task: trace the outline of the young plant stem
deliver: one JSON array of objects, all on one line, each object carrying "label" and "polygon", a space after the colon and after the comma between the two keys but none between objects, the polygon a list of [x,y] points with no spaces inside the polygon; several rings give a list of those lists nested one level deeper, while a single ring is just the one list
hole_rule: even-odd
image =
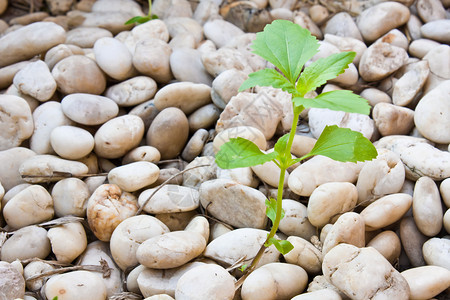
[{"label": "young plant stem", "polygon": [[[286,158],[284,162],[278,162],[280,169],[280,174],[277,193],[277,197],[276,216],[271,229],[265,241],[261,246],[258,252],[252,261],[249,267],[245,269],[243,277],[239,281],[241,282],[254,270],[261,259],[267,246],[265,246],[269,241],[270,239],[274,237],[278,229],[282,214],[282,203],[285,174],[286,170],[290,166],[286,164]],[[291,155],[290,151],[292,146],[296,131],[299,116],[303,109],[296,109],[292,102],[293,107],[294,115],[290,133],[285,154],[286,156]]]}]

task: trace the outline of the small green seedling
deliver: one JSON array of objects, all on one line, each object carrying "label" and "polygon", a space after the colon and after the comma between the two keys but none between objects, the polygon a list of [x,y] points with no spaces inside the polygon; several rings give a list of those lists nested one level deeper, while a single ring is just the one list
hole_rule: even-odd
[{"label": "small green seedling", "polygon": [[58,296],[56,296],[51,300],[58,300]]},{"label": "small green seedling", "polygon": [[294,248],[290,242],[276,239],[275,234],[284,215],[282,204],[283,188],[286,169],[298,162],[315,155],[323,155],[338,161],[351,162],[370,160],[377,156],[377,152],[373,144],[360,133],[333,125],[325,128],[312,149],[309,153],[299,158],[292,158],[290,151],[293,142],[300,113],[306,108],[325,108],[353,113],[369,114],[370,107],[366,100],[348,90],[339,90],[322,93],[314,98],[305,98],[306,94],[316,89],[343,72],[353,60],[356,54],[352,52],[342,52],[317,60],[302,70],[306,62],[312,58],[318,52],[319,44],[309,31],[289,21],[283,20],[276,20],[265,27],[263,32],[258,33],[252,45],[253,52],[272,63],[279,70],[267,68],[250,74],[248,79],[241,85],[239,91],[257,86],[270,86],[281,89],[291,94],[294,116],[291,131],[279,138],[274,147],[274,151],[270,153],[264,153],[252,142],[243,138],[232,138],[222,146],[216,156],[216,164],[223,169],[227,169],[254,166],[272,161],[281,169],[278,186],[277,199],[269,198],[266,202],[266,214],[272,222],[272,227],[264,244],[245,272],[249,273],[253,270],[262,256],[265,248],[273,244],[284,255]]},{"label": "small green seedling", "polygon": [[147,16],[136,16],[130,19],[126,22],[125,21],[125,25],[129,25],[131,24],[138,23],[140,24],[145,23],[151,20],[159,18],[155,15],[154,15],[151,13],[152,9],[152,4],[151,0],[148,0],[149,8]]}]

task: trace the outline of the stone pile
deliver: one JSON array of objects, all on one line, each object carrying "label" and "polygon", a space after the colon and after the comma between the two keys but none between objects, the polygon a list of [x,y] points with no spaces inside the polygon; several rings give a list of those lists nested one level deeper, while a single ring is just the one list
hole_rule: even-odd
[{"label": "stone pile", "polygon": [[[0,257],[0,298],[5,299],[143,299],[424,299],[449,297],[450,273],[450,40],[449,0],[329,1],[330,6],[314,5],[294,0],[254,0],[236,3],[218,0],[153,0],[153,12],[160,18],[138,25],[123,25],[131,16],[145,16],[139,4],[131,0],[46,1],[49,12],[39,12],[0,22],[0,193],[3,229]],[[304,114],[291,151],[296,158],[308,153],[326,125],[334,124],[361,132],[376,145],[379,155],[375,160],[357,164],[337,162],[319,155],[292,167],[286,173],[284,213],[277,236],[289,240],[295,248],[283,257],[274,246],[267,247],[258,267],[235,291],[236,281],[242,274],[238,267],[250,263],[269,232],[265,200],[276,193],[279,171],[274,163],[225,171],[214,164],[214,154],[231,137],[250,138],[261,150],[270,151],[277,137],[289,130],[293,115],[288,94],[265,86],[238,93],[238,88],[250,73],[271,66],[250,51],[255,32],[274,19],[288,19],[306,28],[320,40],[320,51],[307,64],[334,53],[353,50],[358,54],[345,73],[327,83],[318,93],[347,88],[367,99],[372,107],[371,116],[312,108]],[[0,0],[0,16],[5,10],[9,1]],[[73,264],[73,269],[59,268]]]}]

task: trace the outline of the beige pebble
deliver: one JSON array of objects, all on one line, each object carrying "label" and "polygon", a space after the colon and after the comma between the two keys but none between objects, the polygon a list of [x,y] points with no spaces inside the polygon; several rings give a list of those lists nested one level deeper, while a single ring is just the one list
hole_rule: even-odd
[{"label": "beige pebble", "polygon": [[7,150],[0,151],[0,181],[5,190],[8,191],[18,185],[25,183],[19,172],[19,169],[22,163],[36,154],[35,152],[27,148],[19,147],[15,147]]},{"label": "beige pebble", "polygon": [[[190,81],[196,83],[202,83],[211,86],[212,82],[214,78],[207,72],[202,62],[201,55],[201,51],[198,49],[180,48],[182,49],[174,49],[170,57],[170,66],[173,74],[176,79],[181,82],[184,81]],[[203,44],[209,44],[206,40]]]},{"label": "beige pebble", "polygon": [[203,149],[204,145],[209,137],[209,133],[207,130],[203,129],[198,129],[192,136],[187,143],[182,153],[181,152],[181,156],[185,161],[190,162],[195,159],[198,155],[200,155]]},{"label": "beige pebble", "polygon": [[300,237],[294,236],[290,236],[286,239],[295,247],[291,251],[284,255],[285,260],[289,263],[298,265],[304,269],[307,273],[312,275],[321,273],[322,269],[322,264],[323,256],[320,250],[318,249],[312,244],[306,240]]},{"label": "beige pebble", "polygon": [[59,62],[61,60],[71,55],[80,55],[84,54],[83,50],[79,47],[75,45],[65,44],[60,44],[48,50],[45,56],[45,60],[44,60],[50,70],[52,70],[55,64]]},{"label": "beige pebble", "polygon": [[14,234],[6,240],[2,246],[1,257],[2,261],[12,262],[17,259],[20,260],[35,258],[45,259],[50,253],[51,249],[49,240],[47,237],[47,232],[44,228],[33,225],[24,227],[14,232]]},{"label": "beige pebble", "polygon": [[198,190],[201,184],[206,181],[216,178],[217,168],[214,157],[210,156],[198,156],[192,161],[184,167],[183,180],[182,186],[190,187]]},{"label": "beige pebble", "polygon": [[412,102],[418,94],[424,85],[428,77],[430,72],[427,61],[418,61],[420,62],[412,63],[408,64],[400,69],[401,76],[394,84],[392,95],[393,104],[401,106],[406,106]]},{"label": "beige pebble", "polygon": [[142,207],[147,200],[151,196],[150,200],[145,205],[143,209],[145,212],[153,214],[180,212],[191,211],[197,209],[199,205],[199,196],[198,191],[192,188],[184,186],[180,186],[173,184],[168,184],[160,188],[156,193],[157,188],[147,189],[140,193],[138,200],[140,206]]},{"label": "beige pebble", "polygon": [[71,215],[82,217],[86,217],[86,211],[87,201],[91,194],[86,183],[81,180],[77,178],[66,178],[57,182],[53,187],[51,193],[53,199],[55,214],[57,217],[61,217]]},{"label": "beige pebble", "polygon": [[87,218],[90,228],[98,239],[104,241],[109,241],[114,230],[123,220],[134,215],[138,209],[138,205],[136,197],[134,195],[127,192],[122,192],[118,186],[113,184],[104,184],[97,188],[88,200],[87,211]]},{"label": "beige pebble", "polygon": [[387,103],[377,103],[373,109],[372,115],[376,126],[381,135],[385,136],[390,135],[395,135],[408,134],[412,129],[414,125],[414,111],[408,108],[403,107]]},{"label": "beige pebble", "polygon": [[415,224],[416,222],[417,227],[424,235],[432,237],[439,233],[442,227],[443,211],[438,188],[433,180],[428,177],[422,177],[417,180],[414,189],[412,208]]},{"label": "beige pebble", "polygon": [[440,46],[440,43],[432,40],[426,39],[418,39],[411,42],[408,50],[410,54],[416,57],[421,59],[422,58],[432,49],[436,47]]},{"label": "beige pebble", "polygon": [[366,230],[369,231],[380,229],[394,223],[403,217],[403,216],[409,209],[413,201],[412,197],[408,194],[398,193],[396,194],[391,194],[378,199],[372,203],[368,205],[365,209],[361,211],[360,215],[364,221]]},{"label": "beige pebble", "polygon": [[416,6],[417,8],[417,12],[420,17],[425,23],[446,18],[446,14],[445,9],[441,1],[433,0],[418,0]]},{"label": "beige pebble", "polygon": [[58,262],[67,264],[72,262],[76,258],[86,249],[87,243],[87,238],[86,233],[82,224],[78,222],[74,222],[72,223],[68,223],[51,228],[48,231],[47,236],[50,240],[52,251],[55,255]]},{"label": "beige pebble", "polygon": [[422,249],[423,251],[423,255],[425,260],[428,265],[433,265],[440,266],[446,268],[450,271],[450,256],[447,254],[450,253],[450,239],[434,237],[425,242]]},{"label": "beige pebble", "polygon": [[214,104],[208,104],[199,108],[188,116],[188,120],[190,132],[194,132],[200,129],[208,129],[214,126],[216,122],[220,115],[220,109]]},{"label": "beige pebble", "polygon": [[440,194],[443,201],[447,208],[450,208],[450,178],[448,179],[444,179],[441,183],[439,188],[440,190]]},{"label": "beige pebble", "polygon": [[413,217],[404,217],[400,223],[400,229],[399,227],[400,236],[403,248],[412,266],[416,267],[425,265],[422,249],[423,245],[428,238],[419,231],[414,221]]},{"label": "beige pebble", "polygon": [[329,223],[334,223],[342,214],[353,210],[356,204],[358,197],[358,193],[356,188],[352,183],[346,182],[329,182],[321,185],[314,190],[309,198],[307,212],[308,218],[312,225],[320,228]]},{"label": "beige pebble", "polygon": [[443,223],[444,227],[448,234],[449,232],[450,234],[450,209],[447,209],[447,210],[444,215],[443,219]]},{"label": "beige pebble", "polygon": [[340,295],[336,292],[332,290],[328,289],[323,289],[315,291],[301,294],[291,299],[292,300],[340,300],[342,299]]},{"label": "beige pebble", "polygon": [[214,138],[213,143],[214,152],[217,153],[221,147],[223,145],[231,139],[229,138],[235,138],[239,137],[247,139],[251,141],[258,146],[261,150],[265,150],[267,142],[266,139],[261,131],[254,127],[248,126],[240,126],[236,127],[233,127],[226,129],[221,132]]},{"label": "beige pebble", "polygon": [[93,48],[96,41],[102,38],[107,37],[112,38],[112,33],[104,28],[94,27],[77,27],[72,29],[67,32],[66,41],[67,44],[71,44],[83,48]]},{"label": "beige pebble", "polygon": [[132,216],[122,221],[114,230],[111,236],[110,245],[111,254],[116,264],[123,270],[138,264],[138,261],[136,255],[137,248],[147,239],[169,232],[169,230],[166,225],[154,217],[149,215],[138,215],[136,216]]},{"label": "beige pebble", "polygon": [[142,103],[148,100],[152,99],[156,92],[157,88],[156,82],[152,78],[145,76],[137,76],[132,78],[111,86],[106,90],[105,95],[109,98],[116,102],[119,106],[123,107],[127,107],[137,105]]},{"label": "beige pebble", "polygon": [[133,61],[132,63],[133,56],[124,44],[118,40],[111,37],[102,37],[95,42],[93,49],[95,57],[96,62],[98,65],[107,75],[116,80],[124,80],[129,78],[136,72],[133,66]]},{"label": "beige pebble", "polygon": [[154,19],[142,24],[135,26],[131,31],[134,37],[138,39],[138,40],[143,39],[148,37],[157,38],[168,43],[169,39],[169,34],[168,29],[165,23],[162,19]]},{"label": "beige pebble", "polygon": [[107,294],[106,287],[101,278],[93,272],[81,270],[79,271],[74,271],[63,274],[59,274],[52,277],[47,281],[44,287],[45,294],[48,299],[52,299],[55,297],[63,298],[64,297],[70,297],[74,299],[80,297],[84,299],[101,300],[105,299]]},{"label": "beige pebble", "polygon": [[50,142],[53,149],[61,158],[76,160],[88,155],[94,148],[94,137],[88,131],[78,127],[65,125],[67,126],[59,126],[52,130],[50,134]]},{"label": "beige pebble", "polygon": [[134,192],[145,187],[150,185],[155,182],[158,178],[159,174],[159,168],[154,164],[150,162],[144,161],[140,161],[138,162],[134,162],[112,169],[108,174],[108,179],[109,183],[118,185],[123,191],[130,192]]},{"label": "beige pebble", "polygon": [[170,46],[165,42],[156,38],[146,38],[137,42],[133,58],[133,66],[142,74],[150,77],[159,83],[168,83],[173,77],[170,67],[170,57],[172,50]]},{"label": "beige pebble", "polygon": [[141,146],[133,149],[129,152],[123,157],[122,162],[124,164],[126,164],[139,161],[147,161],[152,163],[156,163],[159,162],[161,155],[159,151],[155,147],[149,146]]},{"label": "beige pebble", "polygon": [[389,230],[385,230],[378,234],[367,243],[366,247],[373,247],[389,261],[393,266],[399,258],[401,251],[401,244],[400,239],[395,232]]},{"label": "beige pebble", "polygon": [[25,289],[25,281],[23,276],[20,271],[16,269],[14,265],[7,262],[1,261],[0,264],[0,272],[4,275],[4,280],[2,280],[2,288],[1,290],[6,299],[13,299],[20,298],[24,297]]},{"label": "beige pebble", "polygon": [[436,266],[423,266],[409,269],[402,272],[401,274],[405,279],[408,283],[411,292],[410,299],[415,300],[424,299],[428,299],[432,298],[442,292],[446,290],[450,285],[450,270],[442,267]]},{"label": "beige pebble", "polygon": [[347,212],[340,216],[333,225],[327,234],[325,239],[323,243],[322,252],[325,255],[332,249],[339,244],[345,243],[353,245],[357,247],[363,247],[365,244],[365,235],[364,220],[359,214],[352,212]]},{"label": "beige pebble", "polygon": [[206,246],[206,242],[203,236],[199,233],[188,231],[174,231],[147,239],[137,248],[136,255],[138,262],[149,268],[163,269],[179,267],[201,254],[204,250]]},{"label": "beige pebble", "polygon": [[[29,278],[33,276],[39,275],[45,272],[55,270],[54,266],[51,265],[42,261],[33,261],[28,264],[25,267],[23,271],[23,275],[26,281],[26,286],[28,290],[33,291],[39,290],[44,285],[45,281],[43,278],[37,278],[33,280],[33,279]],[[26,296],[25,296],[24,300],[28,300]],[[35,298],[32,299],[35,300]]]},{"label": "beige pebble", "polygon": [[29,95],[40,101],[46,101],[50,99],[56,91],[56,83],[47,65],[43,61],[39,60],[26,65],[26,66],[19,71],[14,77],[13,82],[19,91],[27,95]]},{"label": "beige pebble", "polygon": [[308,240],[314,235],[316,234],[316,229],[310,222],[307,216],[307,207],[303,204],[297,201],[289,199],[282,199],[282,207],[285,213],[284,217],[281,220],[279,226],[279,230],[283,233],[289,236],[298,236]]},{"label": "beige pebble", "polygon": [[242,71],[235,69],[231,69],[224,71],[217,76],[212,83],[211,96],[213,103],[217,105],[220,109],[225,109],[227,104],[231,99],[234,95],[235,97],[238,93],[238,89],[248,76]]},{"label": "beige pebble", "polygon": [[346,12],[339,12],[336,14],[327,21],[322,30],[324,34],[332,34],[338,36],[347,37],[351,37],[363,41],[360,31],[357,26],[354,20],[350,14]]}]

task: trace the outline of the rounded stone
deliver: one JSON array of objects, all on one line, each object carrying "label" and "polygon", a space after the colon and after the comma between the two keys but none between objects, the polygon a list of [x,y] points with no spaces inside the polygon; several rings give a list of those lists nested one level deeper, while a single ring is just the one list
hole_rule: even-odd
[{"label": "rounded stone", "polygon": [[401,273],[402,277],[407,281],[410,288],[410,299],[415,300],[424,299],[428,299],[432,298],[436,296],[450,287],[450,270],[442,267],[436,266],[423,266],[406,270]]},{"label": "rounded stone", "polygon": [[82,224],[78,222],[71,222],[73,223],[68,223],[51,228],[48,230],[47,237],[50,239],[52,250],[58,262],[66,264],[70,263],[82,253],[85,251],[87,244],[87,238],[86,233]]},{"label": "rounded stone", "polygon": [[16,186],[25,182],[19,172],[20,165],[25,161],[30,158],[37,154],[31,150],[27,148],[19,147],[15,147],[7,150],[0,151],[0,181],[5,191],[8,191]]},{"label": "rounded stone", "polygon": [[173,74],[176,79],[181,82],[184,81],[190,81],[196,83],[202,83],[211,86],[213,78],[206,70],[202,62],[201,56],[201,52],[197,49],[182,48],[180,49],[174,49],[170,57],[170,66]]},{"label": "rounded stone", "polygon": [[118,186],[113,184],[103,184],[95,190],[95,191],[88,200],[87,211],[87,218],[90,228],[98,239],[107,242],[109,241],[114,230],[122,221],[134,215],[138,209],[138,205],[136,197],[134,195],[127,192],[122,192]]},{"label": "rounded stone", "polygon": [[411,42],[408,50],[410,54],[416,57],[421,59],[422,58],[431,50],[441,45],[441,44],[435,41],[428,39],[418,39]]},{"label": "rounded stone", "polygon": [[423,250],[423,254],[425,261],[428,265],[434,265],[446,268],[446,269],[450,270],[450,256],[447,254],[450,253],[450,239],[444,238],[440,238],[434,237],[425,242],[422,249]]},{"label": "rounded stone", "polygon": [[18,96],[8,95],[0,95],[0,117],[2,121],[0,125],[0,150],[6,150],[18,146],[33,134],[34,126],[30,108],[26,101]]},{"label": "rounded stone", "polygon": [[421,177],[416,182],[414,189],[412,208],[414,219],[418,229],[426,236],[432,237],[438,234],[442,227],[443,213],[441,201],[438,188],[435,182],[430,177]]},{"label": "rounded stone", "polygon": [[67,32],[66,41],[64,41],[68,44],[77,45],[78,47],[85,48],[93,48],[96,41],[102,38],[107,37],[112,38],[112,33],[105,29],[97,27],[77,27],[72,29]]},{"label": "rounded stone", "polygon": [[450,98],[450,80],[445,80],[429,92],[420,100],[415,109],[414,120],[416,127],[423,136],[434,142],[444,144],[450,144],[450,106],[448,102]]},{"label": "rounded stone", "polygon": [[358,197],[358,193],[356,188],[352,183],[346,182],[329,182],[321,185],[314,190],[310,196],[308,203],[307,210],[308,219],[311,223],[313,225],[320,228],[324,226],[328,223],[334,223],[341,214],[352,211],[356,204]]},{"label": "rounded stone", "polygon": [[187,141],[189,133],[189,127],[187,118],[183,111],[175,107],[169,107],[161,111],[155,118],[150,126],[146,136],[147,144],[158,149],[161,154],[161,159],[170,159],[175,157],[180,154]]},{"label": "rounded stone", "polygon": [[159,189],[157,193],[153,194],[156,190],[156,188],[144,190],[139,196],[138,204],[142,207],[149,197],[153,195],[144,207],[144,211],[154,214],[161,213],[167,213],[191,211],[196,209],[199,204],[199,196],[197,190],[186,186],[179,186],[172,184],[168,184]]},{"label": "rounded stone", "polygon": [[244,34],[242,30],[235,25],[225,20],[216,19],[206,22],[203,27],[204,33],[207,39],[212,40],[217,47],[220,48],[225,45],[231,40],[235,37]]},{"label": "rounded stone", "polygon": [[389,261],[393,266],[399,258],[402,249],[400,239],[395,232],[389,230],[385,230],[378,234],[367,243],[366,247],[373,247]]},{"label": "rounded stone", "polygon": [[254,127],[248,126],[240,126],[228,128],[224,130],[217,134],[213,141],[213,148],[215,153],[217,153],[223,144],[224,144],[230,140],[230,138],[235,138],[240,137],[249,140],[258,146],[261,150],[265,150],[267,146],[267,142],[265,137],[263,133],[258,129]]},{"label": "rounded stone", "polygon": [[52,197],[45,188],[39,185],[32,185],[20,192],[7,202],[7,203],[3,208],[3,215],[6,222],[10,227],[17,229],[30,225],[39,223],[50,220],[54,214]]},{"label": "rounded stone", "polygon": [[376,126],[381,135],[385,136],[390,135],[396,135],[407,134],[411,131],[414,126],[414,111],[408,108],[395,105],[388,103],[377,103],[373,109],[372,115]]},{"label": "rounded stone", "polygon": [[442,199],[447,208],[450,208],[450,178],[448,179],[444,179],[441,183],[439,188]]},{"label": "rounded stone", "polygon": [[308,279],[308,275],[302,267],[287,263],[269,263],[257,269],[246,278],[241,289],[241,296],[242,300],[265,300],[281,298],[282,299],[290,299],[294,296],[303,292],[307,285]]},{"label": "rounded stone", "polygon": [[72,126],[59,126],[52,130],[50,136],[50,142],[53,149],[57,154],[63,158],[68,159],[76,160],[81,158],[89,154],[93,150],[94,146],[94,138],[88,131],[78,127]]},{"label": "rounded stone", "polygon": [[2,246],[1,253],[1,260],[3,261],[12,262],[17,259],[19,260],[23,260],[35,258],[45,259],[50,253],[51,249],[49,240],[47,237],[47,231],[43,228],[34,225],[23,227],[15,232],[12,236],[6,240]]},{"label": "rounded stone", "polygon": [[150,162],[144,161],[134,162],[112,169],[108,174],[108,179],[109,183],[118,185],[123,191],[130,192],[134,192],[145,187],[150,185],[158,179],[159,175],[159,170],[158,166]]},{"label": "rounded stone", "polygon": [[307,207],[301,203],[297,201],[289,199],[282,199],[282,207],[285,213],[285,214],[279,225],[279,230],[288,236],[298,236],[308,240],[314,235],[316,234],[316,229],[310,222],[307,216]]},{"label": "rounded stone", "polygon": [[134,37],[138,39],[138,40],[150,37],[159,39],[168,43],[169,39],[169,32],[167,27],[165,23],[162,19],[154,19],[145,23],[135,26],[131,31]]},{"label": "rounded stone", "polygon": [[116,102],[119,106],[123,107],[127,107],[137,105],[149,100],[152,99],[156,92],[157,88],[156,82],[152,78],[145,76],[138,76],[127,80],[114,85],[108,88],[105,93],[106,97],[107,97]]},{"label": "rounded stone", "polygon": [[206,242],[202,235],[196,232],[184,231],[174,231],[147,239],[137,248],[136,257],[139,263],[149,268],[161,269],[165,269],[178,267],[198,256],[203,252],[206,246]]},{"label": "rounded stone", "polygon": [[110,120],[103,124],[97,131],[94,136],[95,144],[94,150],[97,155],[103,158],[118,158],[124,155],[132,149],[138,146],[144,135],[144,123],[140,117],[133,115],[124,115]]},{"label": "rounded stone", "polygon": [[135,71],[133,65],[133,56],[124,44],[118,40],[114,38],[110,37],[104,37],[97,40],[94,45],[93,49],[95,57],[96,62],[98,65],[107,75],[116,80],[123,80],[129,78]]},{"label": "rounded stone", "polygon": [[53,187],[51,193],[53,200],[55,214],[57,217],[61,217],[71,215],[79,217],[86,217],[86,211],[87,201],[90,196],[90,192],[88,188],[87,184],[80,179],[76,178],[66,178],[57,182]]},{"label": "rounded stone", "polygon": [[18,72],[16,74],[14,77],[13,82],[17,89],[22,93],[31,96],[36,99],[43,102],[48,100],[52,97],[56,90],[56,83],[46,63],[41,60],[38,60],[27,65]]},{"label": "rounded stone", "polygon": [[287,263],[295,264],[301,267],[309,274],[313,275],[321,273],[322,269],[322,264],[323,256],[320,250],[318,249],[312,244],[307,240],[300,237],[294,236],[290,236],[286,239],[295,247],[291,251],[283,255]]},{"label": "rounded stone", "polygon": [[159,39],[153,38],[145,38],[137,43],[133,57],[133,66],[141,73],[152,78],[159,83],[167,83],[173,78],[170,66],[170,57],[172,50],[170,46],[165,42]]},{"label": "rounded stone", "polygon": [[73,55],[63,59],[56,64],[52,70],[52,74],[57,84],[58,90],[65,94],[81,93],[85,93],[99,95],[106,89],[106,80],[105,76],[101,70],[93,60],[83,55]]},{"label": "rounded stone", "polygon": [[12,299],[23,298],[25,294],[25,281],[23,276],[13,265],[9,263],[4,261],[0,261],[0,274],[3,274],[0,278],[0,287],[1,285],[0,291],[5,299]]},{"label": "rounded stone", "polygon": [[195,132],[200,129],[208,129],[214,126],[216,122],[220,115],[221,111],[216,105],[211,103],[201,107],[196,110],[189,115],[188,120],[190,132]]},{"label": "rounded stone", "polygon": [[238,93],[238,89],[242,84],[248,77],[248,76],[245,72],[234,69],[230,69],[221,73],[216,77],[212,83],[211,96],[213,103],[217,105],[220,109],[225,109],[226,105],[234,95],[235,97]]},{"label": "rounded stone", "polygon": [[89,271],[79,270],[53,276],[47,281],[44,287],[45,296],[49,299],[53,299],[55,297],[62,299],[66,298],[69,299],[79,299],[79,298],[95,300],[101,300],[106,299],[107,294],[106,287],[101,278],[92,272]]},{"label": "rounded stone", "polygon": [[116,103],[107,97],[82,93],[76,93],[65,96],[62,100],[61,103],[62,110],[67,117],[76,122],[85,125],[100,125],[113,118],[118,115],[119,109]]},{"label": "rounded stone", "polygon": [[339,12],[329,19],[322,30],[324,34],[332,34],[338,36],[347,37],[351,37],[362,41],[363,39],[359,30],[355,22],[350,14],[346,12]]},{"label": "rounded stone", "polygon": [[400,229],[399,227],[400,236],[403,248],[412,266],[416,267],[426,265],[423,257],[422,246],[426,242],[428,238],[419,231],[414,221],[413,217],[404,217],[400,223]]},{"label": "rounded stone", "polygon": [[423,36],[423,37],[443,43],[449,43],[450,41],[449,35],[450,31],[450,20],[446,19],[442,19],[444,20],[437,20],[428,22],[422,26],[420,30]]},{"label": "rounded stone", "polygon": [[82,55],[84,54],[83,50],[79,47],[75,45],[65,44],[60,44],[50,49],[45,55],[45,60],[44,60],[50,70],[52,70],[55,65],[61,60],[69,56],[74,55]]},{"label": "rounded stone", "polygon": [[206,142],[209,137],[209,133],[207,130],[203,129],[198,129],[192,136],[189,140],[184,149],[181,155],[181,156],[185,161],[189,162],[193,161],[196,157],[200,155]]},{"label": "rounded stone", "polygon": [[365,41],[372,42],[390,30],[398,27],[406,23],[410,16],[410,12],[407,6],[397,2],[387,1],[373,6],[363,11],[360,15],[357,21],[357,25]]},{"label": "rounded stone", "polygon": [[139,215],[130,217],[122,221],[114,230],[111,236],[110,245],[111,254],[116,264],[123,270],[138,264],[138,261],[136,257],[136,252],[139,246],[146,240],[159,235],[170,232],[166,225],[154,217],[147,215]]},{"label": "rounded stone", "polygon": [[146,161],[154,163],[156,163],[160,161],[161,155],[159,151],[155,147],[149,146],[141,146],[136,148],[135,148],[129,152],[123,157],[122,162],[123,164],[127,164],[133,162],[142,161]]}]

